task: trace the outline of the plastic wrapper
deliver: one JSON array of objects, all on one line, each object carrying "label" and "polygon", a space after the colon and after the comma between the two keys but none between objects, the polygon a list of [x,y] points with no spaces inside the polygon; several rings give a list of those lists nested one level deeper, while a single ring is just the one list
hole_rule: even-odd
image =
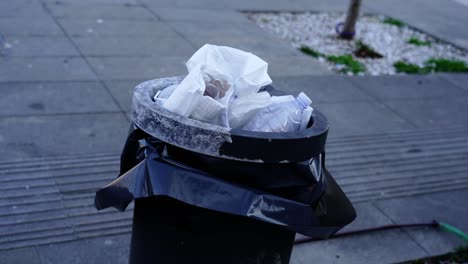
[{"label": "plastic wrapper", "polygon": [[[122,175],[96,193],[95,204],[97,209],[113,207],[123,211],[133,199],[155,196],[166,196],[194,206],[216,211],[250,218],[286,227],[291,230],[307,236],[322,238],[329,236],[354,219],[354,210],[346,197],[325,169],[323,158],[320,156],[309,162],[300,164],[268,165],[226,160],[202,155],[174,147],[149,136],[137,128],[130,134],[123,152],[121,167]],[[232,162],[238,164],[228,164],[224,162]]]}]

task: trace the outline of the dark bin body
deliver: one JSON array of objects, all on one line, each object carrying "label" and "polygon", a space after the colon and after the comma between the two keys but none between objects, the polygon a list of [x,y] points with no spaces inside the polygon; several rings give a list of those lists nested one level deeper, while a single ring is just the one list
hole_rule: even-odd
[{"label": "dark bin body", "polygon": [[147,263],[194,263],[217,264],[221,263],[284,264],[289,263],[295,232],[284,229],[272,224],[265,223],[244,217],[217,212],[211,210],[195,207],[167,197],[152,197],[136,200],[135,204],[130,256],[130,263],[134,264]]},{"label": "dark bin body", "polygon": [[[211,210],[191,205],[166,196],[152,196],[135,200],[130,256],[130,264],[143,263],[230,263],[234,264],[247,263],[268,264],[272,263],[285,264],[289,263],[295,236],[295,232],[284,227],[245,217]],[[232,182],[240,183],[246,186],[260,186],[272,192],[279,186],[279,192],[284,193],[292,184],[294,188],[311,185],[311,176],[297,177],[306,174],[304,167],[293,164],[255,164],[217,158],[195,153],[173,146],[165,145],[168,156],[188,166],[217,175]],[[154,148],[144,150],[149,153],[159,148],[158,141],[137,128],[133,127],[121,156],[121,173],[122,175],[141,161],[141,139]],[[307,193],[315,194],[315,201],[321,195],[323,190],[318,189]],[[288,179],[288,173],[297,176]]]},{"label": "dark bin body", "polygon": [[[133,126],[121,158],[121,169],[123,174],[150,156],[164,148],[165,155],[173,161],[177,161],[179,166],[207,172],[228,183],[241,184],[242,188],[254,188],[263,192],[281,197],[303,203],[309,208],[309,215],[298,212],[286,212],[277,219],[299,218],[304,217],[306,225],[314,222],[316,226],[307,227],[293,224],[288,226],[269,223],[263,219],[255,219],[194,206],[163,195],[152,195],[150,189],[144,198],[135,199],[130,258],[130,263],[270,263],[289,263],[296,230],[301,233],[318,238],[326,238],[355,218],[354,211],[349,202],[338,186],[324,168],[321,182],[315,180],[308,163],[300,163],[268,164],[243,162],[212,157],[171,146],[161,142]],[[148,175],[158,170],[148,165]],[[157,177],[147,176],[146,181],[157,181]],[[195,191],[203,196],[205,191],[202,187]],[[121,189],[117,183],[111,192]],[[232,197],[233,201],[243,197]],[[126,184],[130,186],[137,186],[133,184]],[[208,194],[206,200],[211,198]]]}]

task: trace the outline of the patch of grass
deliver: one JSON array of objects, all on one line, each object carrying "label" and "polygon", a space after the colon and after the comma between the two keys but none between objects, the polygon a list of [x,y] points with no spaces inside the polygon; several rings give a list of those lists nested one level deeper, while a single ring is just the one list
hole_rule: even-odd
[{"label": "patch of grass", "polygon": [[392,18],[391,18],[388,17],[384,19],[383,22],[385,24],[393,25],[399,27],[404,27],[406,24],[403,22],[399,20]]},{"label": "patch of grass", "polygon": [[344,73],[351,72],[354,74],[357,74],[363,72],[367,71],[366,70],[365,66],[361,63],[357,61],[350,55],[346,55],[334,56],[335,55],[328,56],[317,51],[311,48],[306,46],[302,46],[302,47],[298,49],[305,54],[306,54],[312,57],[317,58],[321,57],[325,58],[330,62],[344,66],[342,70],[340,71]]},{"label": "patch of grass", "polygon": [[361,63],[357,61],[350,55],[342,55],[338,56],[327,56],[327,60],[334,63],[343,65],[345,66],[341,71],[345,73],[350,72],[354,74],[359,74],[357,73],[365,72],[366,70],[365,66]]},{"label": "patch of grass", "polygon": [[417,65],[409,63],[402,61],[396,61],[398,62],[394,63],[394,68],[395,68],[397,72],[403,73],[414,74],[426,74],[430,72],[430,69],[426,67],[421,67]]},{"label": "patch of grass", "polygon": [[407,43],[412,44],[418,46],[430,46],[431,44],[431,42],[427,41],[422,41],[414,37],[410,38],[407,42]]},{"label": "patch of grass", "polygon": [[315,58],[322,57],[324,57],[325,56],[321,53],[306,46],[301,46],[301,48],[299,50],[305,54],[306,54]]},{"label": "patch of grass", "polygon": [[437,59],[433,58],[425,62],[424,68],[414,64],[403,62],[405,61],[399,61],[394,64],[394,66],[397,72],[401,72],[411,74],[426,74],[432,72],[445,72],[460,73],[464,72],[464,73],[468,72],[468,67],[465,62],[459,60]]},{"label": "patch of grass", "polygon": [[430,264],[451,263],[467,263],[468,261],[468,246],[464,246],[457,248],[454,252],[439,256],[428,258],[422,259],[406,262],[404,263],[411,264]]},{"label": "patch of grass", "polygon": [[467,64],[463,61],[459,60],[437,59],[434,58],[429,60],[426,63],[427,67],[429,67],[435,72],[451,72],[460,73],[464,72],[464,73],[468,72],[468,68]]},{"label": "patch of grass", "polygon": [[371,47],[366,44],[361,40],[357,40],[359,41],[356,41],[356,49],[354,52],[354,53],[356,57],[367,58],[382,58],[383,56],[377,52]]}]

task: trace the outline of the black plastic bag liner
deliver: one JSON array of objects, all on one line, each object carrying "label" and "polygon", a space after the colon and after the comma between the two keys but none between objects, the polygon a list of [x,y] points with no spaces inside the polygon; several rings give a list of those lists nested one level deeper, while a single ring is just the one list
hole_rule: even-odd
[{"label": "black plastic bag liner", "polygon": [[[216,211],[250,218],[286,227],[291,230],[310,237],[324,238],[329,236],[354,219],[354,210],[346,197],[322,165],[319,157],[314,161],[302,164],[312,173],[320,173],[315,181],[296,180],[278,181],[264,190],[243,185],[223,179],[187,165],[184,161],[175,159],[169,154],[182,150],[150,137],[138,141],[139,145],[140,160],[138,164],[105,187],[96,192],[95,205],[98,210],[113,206],[122,211],[134,199],[156,196],[167,196],[191,205]],[[130,135],[123,153],[122,158],[128,160],[128,151],[133,152],[135,148],[135,140],[145,134],[137,129]],[[249,178],[259,179],[261,185],[263,176],[259,171],[259,178],[250,174]],[[236,170],[236,166],[231,165],[227,170]],[[311,199],[311,193],[316,194]]]},{"label": "black plastic bag liner", "polygon": [[[121,176],[105,187],[97,191],[95,198],[95,207],[100,210],[111,206],[123,211],[132,200],[147,197],[171,198],[189,205],[214,211],[270,223],[313,238],[326,238],[355,219],[355,211],[348,199],[325,168],[325,157],[324,150],[328,129],[328,122],[324,115],[315,109],[307,128],[301,132],[271,133],[236,130],[205,123],[178,115],[163,108],[152,99],[157,91],[180,82],[183,77],[171,77],[144,82],[135,88],[132,109],[132,118],[133,124],[121,157]],[[273,95],[280,95],[281,91],[277,90],[272,86],[261,88]],[[162,211],[155,214],[166,214]]]}]

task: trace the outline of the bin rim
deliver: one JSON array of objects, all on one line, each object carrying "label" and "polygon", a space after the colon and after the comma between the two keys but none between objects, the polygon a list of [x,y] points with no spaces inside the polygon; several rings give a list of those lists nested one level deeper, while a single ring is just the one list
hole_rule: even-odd
[{"label": "bin rim", "polygon": [[[312,123],[309,127],[302,131],[296,132],[265,132],[251,131],[240,129],[233,129],[203,122],[179,115],[164,108],[153,100],[153,98],[157,91],[165,88],[171,85],[179,83],[183,80],[184,76],[176,76],[149,80],[141,83],[136,86],[134,90],[132,106],[132,120],[140,129],[153,136],[176,146],[201,153],[214,156],[222,156],[257,162],[279,162],[302,161],[307,160],[323,151],[324,146],[329,126],[327,118],[318,110],[314,109],[311,119]],[[285,145],[291,142],[304,143],[309,142],[309,147],[314,145],[314,150],[310,149],[305,151],[297,157],[293,157],[282,155],[274,159],[264,158],[262,154],[247,155],[243,155],[239,149],[235,146],[235,142],[243,142],[246,144],[254,144],[265,141],[271,143],[269,151],[277,144]],[[186,132],[197,132],[196,137],[203,133],[204,139],[197,146],[184,140],[175,139],[174,131],[169,131],[169,127],[165,129],[156,128],[155,126],[169,126],[169,124],[176,129]],[[268,92],[277,91],[271,84],[262,88]],[[267,153],[264,149],[260,152]],[[310,144],[313,140],[316,144]],[[207,146],[206,150],[202,149]]]}]

